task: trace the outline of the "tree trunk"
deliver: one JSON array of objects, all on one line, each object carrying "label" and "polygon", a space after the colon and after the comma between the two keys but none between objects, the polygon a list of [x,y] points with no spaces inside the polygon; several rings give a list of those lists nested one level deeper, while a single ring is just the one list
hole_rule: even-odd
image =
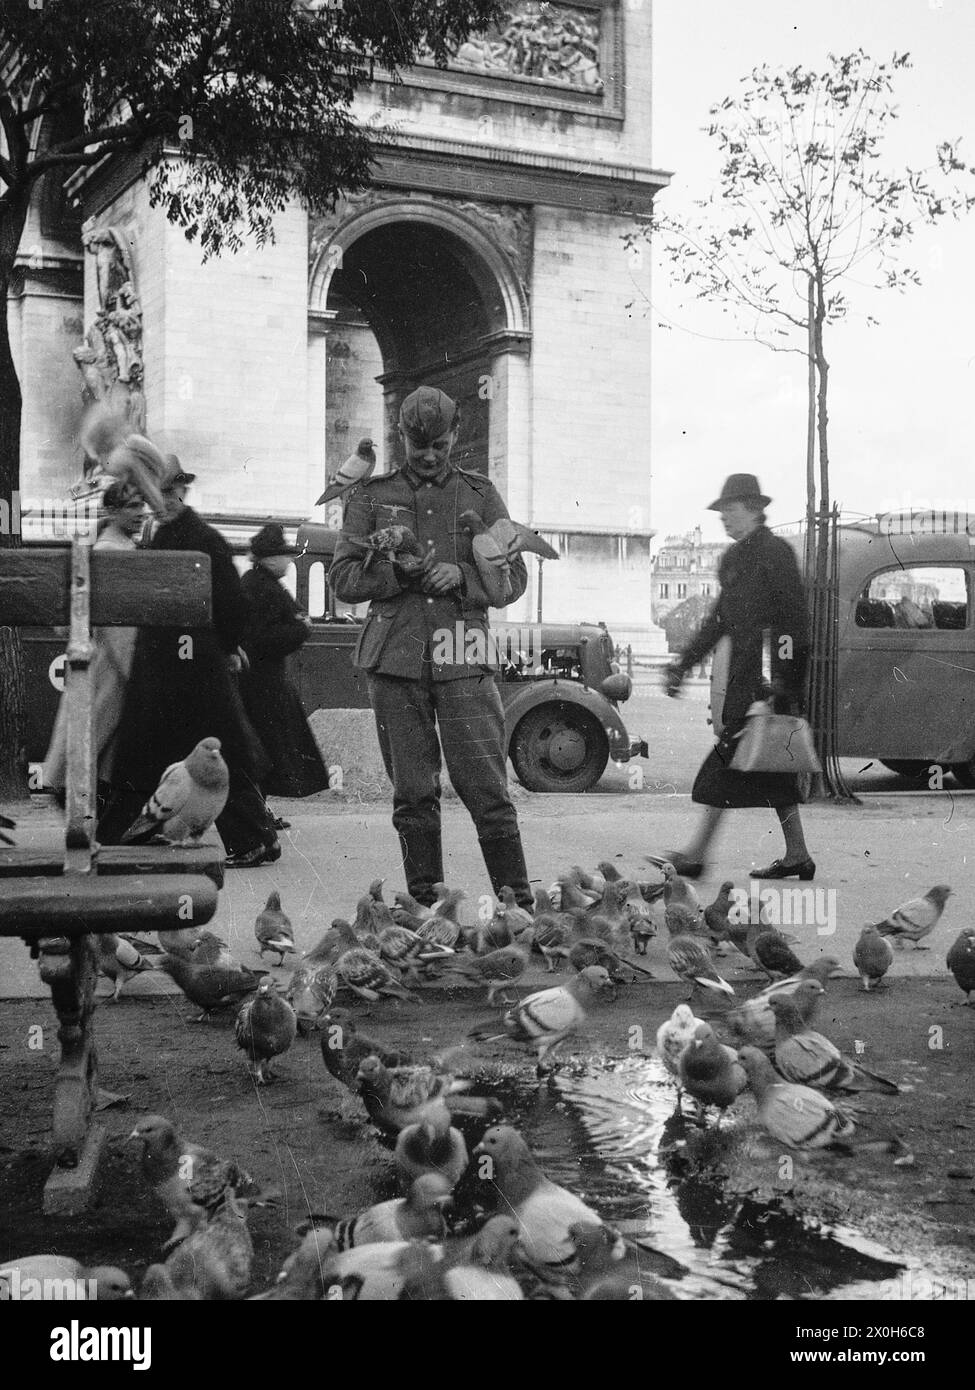
[{"label": "tree trunk", "polygon": [[[21,536],[15,520],[19,516],[20,450],[22,399],[20,384],[13,360],[9,335],[8,300],[15,257],[20,243],[29,203],[29,191],[25,190],[21,198],[8,208],[0,221],[0,523],[0,549],[21,546]],[[26,757],[24,738],[26,705],[23,655],[18,631],[7,627],[0,627],[0,800],[7,801],[27,798]]]},{"label": "tree trunk", "polygon": [[824,288],[821,272],[817,272],[815,281],[816,291],[816,305],[814,325],[814,344],[818,378],[817,423],[820,469],[820,504],[823,515],[828,514],[830,507],[827,396],[829,367],[824,354],[823,331],[826,310]]}]

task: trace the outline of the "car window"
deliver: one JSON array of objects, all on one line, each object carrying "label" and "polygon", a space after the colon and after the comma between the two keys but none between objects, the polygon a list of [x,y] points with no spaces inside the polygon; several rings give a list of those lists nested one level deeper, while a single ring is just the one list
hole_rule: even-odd
[{"label": "car window", "polygon": [[872,628],[952,630],[966,629],[970,622],[970,601],[966,571],[962,566],[915,566],[890,569],[874,575],[865,587],[856,604],[855,617],[857,626]]}]

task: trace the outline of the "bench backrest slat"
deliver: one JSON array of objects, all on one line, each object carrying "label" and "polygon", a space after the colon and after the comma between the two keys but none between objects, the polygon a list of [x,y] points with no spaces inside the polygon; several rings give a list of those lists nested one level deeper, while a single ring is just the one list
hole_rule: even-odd
[{"label": "bench backrest slat", "polygon": [[[207,626],[211,619],[211,580],[209,555],[199,552],[165,551],[122,551],[105,549],[91,551],[91,621],[93,626]],[[71,551],[63,546],[46,549],[0,549],[0,627],[67,625],[70,619]]]}]

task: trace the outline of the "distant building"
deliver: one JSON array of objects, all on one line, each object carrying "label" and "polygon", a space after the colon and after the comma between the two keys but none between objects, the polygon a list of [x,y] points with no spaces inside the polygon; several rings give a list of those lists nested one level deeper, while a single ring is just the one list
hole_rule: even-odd
[{"label": "distant building", "polygon": [[718,592],[718,565],[728,542],[703,542],[700,527],[682,536],[667,536],[653,563],[651,586],[651,610],[654,623],[662,625],[669,614],[689,598],[702,598],[708,607]]}]

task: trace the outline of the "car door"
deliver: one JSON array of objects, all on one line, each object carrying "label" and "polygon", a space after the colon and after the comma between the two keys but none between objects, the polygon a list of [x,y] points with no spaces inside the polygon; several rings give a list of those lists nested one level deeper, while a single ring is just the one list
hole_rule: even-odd
[{"label": "car door", "polygon": [[838,688],[838,750],[841,756],[862,756],[885,760],[920,760],[946,763],[963,760],[965,740],[971,741],[975,727],[975,633],[973,629],[973,565],[964,561],[893,563],[888,562],[871,573],[846,598],[839,636],[841,655]]}]

